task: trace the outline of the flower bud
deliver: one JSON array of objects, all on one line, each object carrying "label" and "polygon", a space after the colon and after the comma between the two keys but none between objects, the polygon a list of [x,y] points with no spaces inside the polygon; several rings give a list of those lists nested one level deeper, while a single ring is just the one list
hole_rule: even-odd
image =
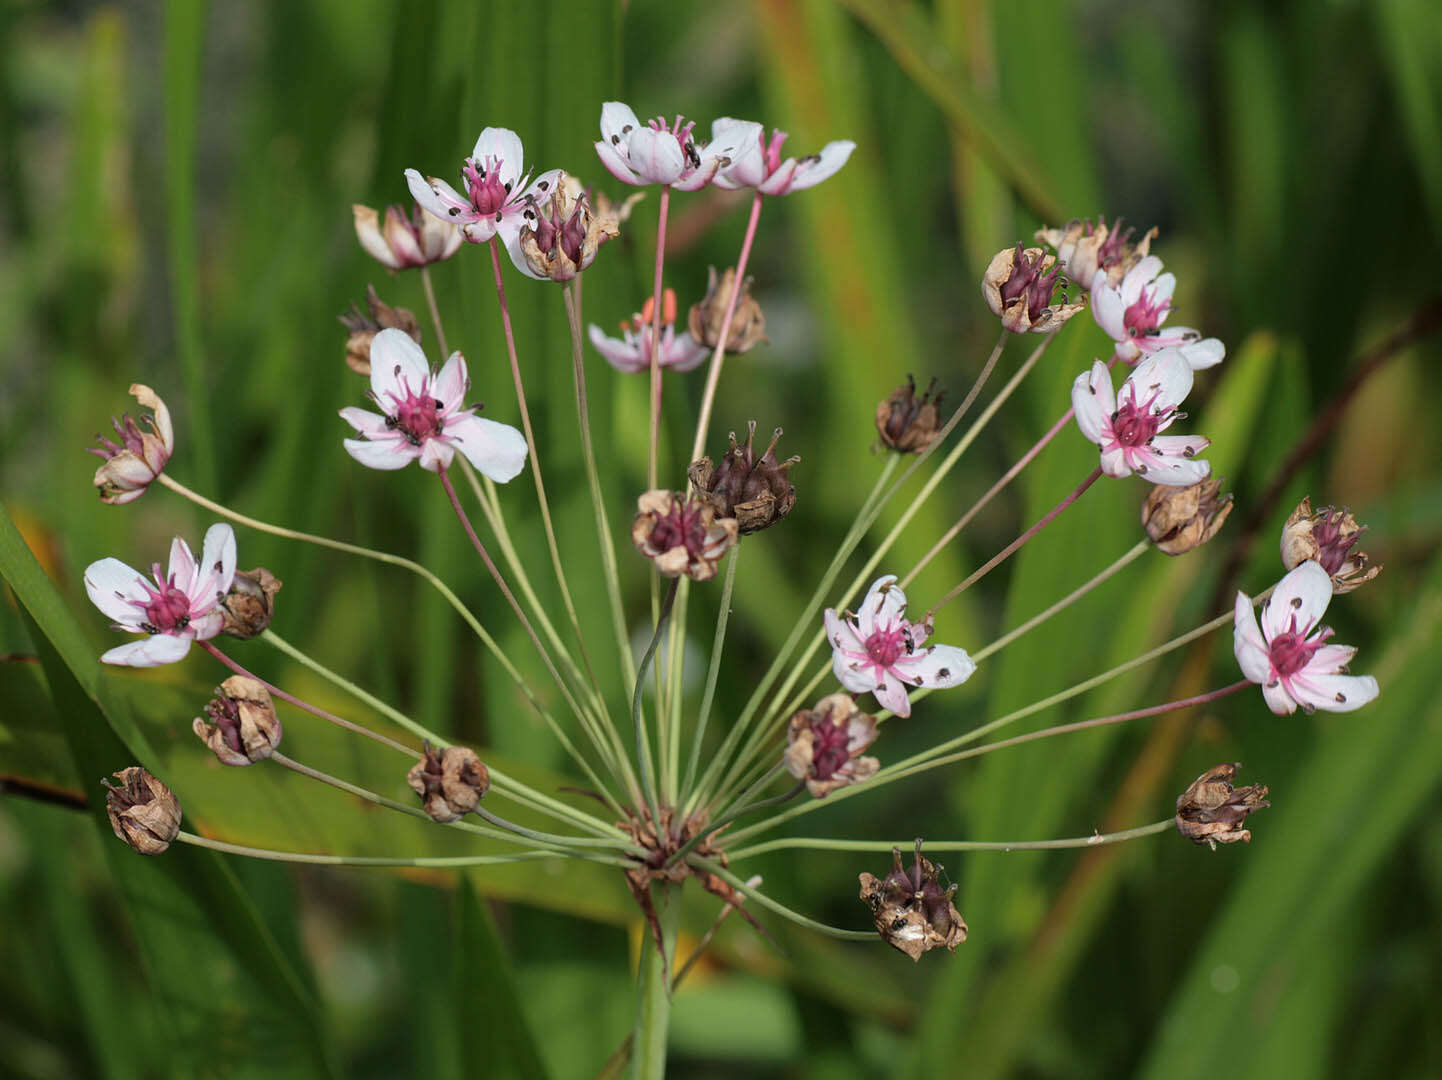
[{"label": "flower bud", "polygon": [[222,633],[242,639],[254,638],[267,629],[273,615],[275,595],[284,584],[263,566],[252,570],[236,572],[230,590],[219,602],[223,617]]},{"label": "flower bud", "polygon": [[[708,271],[708,287],[705,297],[689,309],[688,328],[693,339],[713,350],[719,342],[726,311],[736,289],[736,270],[730,267],[719,278],[713,266]],[[729,354],[744,354],[759,343],[766,342],[764,314],[759,304],[750,294],[753,278],[747,277],[742,283],[726,338],[725,352]]]},{"label": "flower bud", "polygon": [[552,197],[542,206],[533,207],[527,214],[529,223],[520,230],[519,249],[528,267],[537,277],[554,281],[568,281],[592,264],[600,246],[607,240],[619,236],[619,219],[596,214],[578,179],[562,173]]},{"label": "flower bud", "polygon": [[378,223],[378,211],[356,203],[353,207],[355,231],[363,249],[391,270],[419,267],[450,258],[460,247],[463,235],[456,226],[423,210],[413,203],[411,215],[407,216],[400,206],[393,204],[387,207],[383,226]]},{"label": "flower bud", "polygon": [[1035,233],[1035,239],[1055,249],[1059,269],[1062,275],[1088,292],[1100,275],[1113,286],[1118,286],[1128,270],[1149,253],[1150,243],[1159,232],[1156,228],[1151,229],[1136,243],[1130,242],[1135,229],[1122,230],[1121,218],[1109,227],[1103,218],[1099,218],[1095,228],[1090,221],[1073,220],[1063,228],[1042,228]]},{"label": "flower bud", "polygon": [[1014,248],[1004,249],[994,257],[985,272],[982,284],[983,295],[992,312],[1000,317],[1006,329],[1016,333],[1032,332],[1045,333],[1054,331],[1086,306],[1084,293],[1082,302],[1069,303],[1064,293],[1061,303],[1053,303],[1054,293],[1068,284],[1055,267],[1056,257],[1045,253],[1039,248],[1024,249],[1019,241]]},{"label": "flower bud", "polygon": [[489,771],[473,750],[455,745],[438,750],[427,741],[422,758],[407,773],[407,783],[421,797],[426,813],[439,823],[451,823],[474,811],[489,787]]},{"label": "flower bud", "polygon": [[682,494],[656,489],[643,493],[638,499],[638,514],[632,526],[632,540],[638,551],[655,562],[657,569],[663,576],[676,577],[684,574],[696,581],[705,581],[715,576],[719,561],[737,540],[739,528],[736,518],[718,517],[715,507],[707,500],[699,498],[686,499]]},{"label": "flower bud", "polygon": [[194,718],[192,730],[216,755],[224,765],[245,766],[268,758],[281,742],[282,728],[266,685],[255,679],[235,674],[225,681],[215,690],[215,696],[204,708],[214,726],[207,724],[203,718]]},{"label": "flower bud", "polygon": [[1376,577],[1382,569],[1382,565],[1368,565],[1368,555],[1354,548],[1366,526],[1359,526],[1350,511],[1325,507],[1313,513],[1309,497],[1303,500],[1289,517],[1282,532],[1281,543],[1282,562],[1289,571],[1308,560],[1319,562],[1331,577],[1335,594],[1350,592]]},{"label": "flower bud", "polygon": [[352,303],[352,310],[337,318],[350,331],[346,344],[346,363],[354,372],[369,377],[371,345],[375,337],[382,329],[397,328],[409,335],[417,344],[421,344],[422,336],[415,315],[408,309],[391,307],[382,302],[372,286],[367,285],[368,316]]},{"label": "flower bud", "polygon": [[107,788],[106,805],[107,813],[115,835],[142,855],[157,855],[164,852],[180,831],[181,805],[172,791],[142,767],[128,767],[111,775],[122,781],[118,787],[105,780],[100,781]]},{"label": "flower bud", "polygon": [[1198,844],[1208,844],[1214,851],[1218,843],[1250,842],[1250,832],[1242,826],[1249,813],[1271,805],[1265,800],[1269,789],[1263,785],[1234,788],[1232,782],[1241,766],[1237,763],[1222,763],[1199,776],[1177,800],[1176,824],[1180,834]]},{"label": "flower bud", "polygon": [[917,399],[914,378],[908,374],[907,383],[900,386],[887,398],[878,404],[875,419],[879,435],[884,445],[903,453],[922,453],[935,441],[942,425],[938,408],[945,391],[936,389],[936,378],[932,379],[926,391]]},{"label": "flower bud", "polygon": [[744,535],[760,531],[785,518],[793,509],[796,499],[795,490],[787,475],[788,470],[801,460],[798,455],[781,462],[776,461],[775,448],[783,432],[777,427],[765,452],[758,459],[754,452],[755,420],[748,423],[748,438],[744,446],[738,445],[734,431],[729,436],[729,449],[718,467],[713,467],[709,456],[693,462],[688,473],[696,495],[710,504],[719,518],[736,518],[740,534]]},{"label": "flower bud", "polygon": [[120,441],[116,443],[97,434],[101,446],[86,450],[103,458],[103,464],[96,470],[93,481],[103,502],[112,505],[122,505],[140,497],[152,481],[161,474],[174,449],[174,436],[168,409],[151,388],[142,384],[132,384],[128,391],[143,406],[152,410],[152,415],[140,419],[151,431],[143,431],[138,423],[127,414],[121,419],[112,418],[113,427]]},{"label": "flower bud", "polygon": [[1207,479],[1187,487],[1156,485],[1145,499],[1141,514],[1141,521],[1148,535],[1159,550],[1174,557],[1200,547],[1217,533],[1233,508],[1232,496],[1219,497],[1220,481]]},{"label": "flower bud", "polygon": [[875,719],[859,711],[850,693],[835,693],[824,698],[812,709],[795,713],[789,722],[787,747],[783,757],[785,768],[796,779],[805,781],[809,793],[816,798],[822,798],[837,788],[867,780],[879,770],[879,762],[876,758],[859,756],[878,736]]},{"label": "flower bud", "polygon": [[893,868],[884,880],[867,873],[860,874],[860,897],[870,908],[877,931],[886,942],[917,961],[924,952],[943,945],[953,952],[956,946],[966,940],[968,928],[951,901],[958,887],[954,884],[943,889],[938,881],[940,869],[921,855],[922,840],[917,839],[913,863],[909,870],[903,870],[900,849],[893,847]]}]

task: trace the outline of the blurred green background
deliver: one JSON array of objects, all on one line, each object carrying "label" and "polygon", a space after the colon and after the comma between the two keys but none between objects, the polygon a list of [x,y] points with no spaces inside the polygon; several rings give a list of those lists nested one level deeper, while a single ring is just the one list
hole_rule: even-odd
[{"label": "blurred green background", "polygon": [[[6,508],[61,596],[38,635],[7,596],[0,615],[0,771],[96,797],[98,776],[141,759],[178,790],[192,827],[242,842],[315,851],[409,855],[474,849],[265,769],[223,770],[187,731],[218,672],[204,655],[153,673],[99,672],[92,658],[115,640],[79,585],[84,565],[107,554],[143,565],[211,520],[162,489],[125,508],[98,505],[84,448],[141,380],[170,402],[179,436],[173,476],[249,515],[418,557],[456,587],[546,685],[432,483],[359,469],[342,451],[338,408],[362,400],[335,318],[373,282],[386,300],[423,311],[419,280],[389,276],[354,243],[349,205],[404,199],[403,167],[449,177],[485,124],[515,128],[535,168],[561,166],[620,196],[592,152],[601,101],[620,97],[639,112],[755,118],[790,131],[792,153],[851,137],[860,149],[833,181],[766,206],[752,264],[772,343],[727,364],[711,444],[750,418],[785,429],[801,499],[791,520],[745,545],[717,719],[735,716],[880,469],[870,415],[907,372],[940,377],[959,401],[996,337],[976,286],[989,255],[1045,223],[1101,213],[1163,230],[1154,249],[1178,275],[1179,320],[1226,340],[1228,362],[1200,376],[1187,429],[1207,433],[1241,508],[1213,545],[1180,561],[1154,555],[999,656],[962,689],[930,699],[874,748],[891,761],[1116,663],[1225,609],[1232,587],[1255,592],[1277,579],[1276,530],[1302,494],[1356,510],[1382,577],[1334,604],[1327,619],[1384,686],[1380,702],[1357,715],[1274,718],[1253,693],[1208,708],[1005,752],[811,814],[798,832],[871,838],[1040,839],[1153,822],[1198,772],[1226,760],[1274,792],[1248,846],[1209,852],[1169,835],[1108,850],[945,857],[972,940],[916,966],[883,946],[834,943],[768,918],[785,958],[733,919],[675,1002],[671,1057],[674,1076],[1271,1077],[1437,1075],[1442,1055],[1434,1003],[1442,993],[1442,714],[1432,662],[1442,610],[1439,344],[1427,339],[1381,367],[1262,523],[1234,581],[1222,573],[1270,476],[1367,350],[1436,292],[1442,220],[1442,22],[1431,0],[1174,3],[1014,0],[583,4],[352,0],[228,4],[0,2],[0,476]],[[616,874],[565,862],[462,874],[296,872],[184,850],[141,861],[75,811],[9,796],[0,809],[0,1076],[593,1076],[630,1029],[638,917]],[[318,658],[538,784],[562,784],[563,757],[444,605],[407,576],[240,529],[241,567],[264,563],[285,581],[274,628]],[[610,655],[558,289],[509,277],[523,366],[550,490],[594,652]],[[1102,484],[1010,564],[941,615],[937,638],[976,647],[1045,606],[1135,543],[1142,484]],[[1064,409],[1073,375],[1110,346],[1083,316],[923,511],[887,566],[901,572]],[[588,352],[593,414],[634,626],[646,610],[646,574],[623,538],[645,471],[645,379],[617,375]],[[941,594],[1079,481],[1092,451],[1067,431],[911,590],[921,604]],[[435,271],[448,331],[493,419],[516,419],[484,253],[469,249]],[[737,865],[783,902],[840,926],[866,927],[855,878],[887,858],[788,852]],[[1186,696],[1237,678],[1226,632],[1034,720],[1037,727]],[[744,198],[677,195],[667,279],[687,305],[740,245]],[[612,328],[649,292],[655,193],[586,276],[585,319]],[[287,751],[391,795],[406,792],[393,760],[288,713]],[[502,492],[518,547],[554,611],[528,473]],[[669,378],[665,466],[679,481],[702,377]],[[352,703],[257,642],[233,652],[271,680],[336,709]],[[692,591],[695,647],[708,647],[717,590]],[[718,905],[692,888],[685,926],[699,935]],[[26,562],[7,530],[8,573]]]}]

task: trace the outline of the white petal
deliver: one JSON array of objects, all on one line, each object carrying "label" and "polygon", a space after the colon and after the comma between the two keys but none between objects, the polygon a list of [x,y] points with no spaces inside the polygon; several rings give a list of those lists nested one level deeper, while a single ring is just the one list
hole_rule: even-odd
[{"label": "white petal", "polygon": [[699,343],[686,331],[675,337],[669,342],[663,343],[661,361],[662,365],[678,372],[685,372],[695,369],[711,354],[711,350]]},{"label": "white petal", "polygon": [[187,591],[197,576],[197,562],[192,551],[186,541],[178,536],[173,539],[170,553],[167,578],[183,591]]},{"label": "white petal", "polygon": [[845,652],[864,652],[864,645],[848,621],[841,618],[834,609],[826,609],[824,613],[824,624],[827,638],[833,649]]},{"label": "white petal", "polygon": [[393,470],[403,468],[419,456],[420,450],[403,438],[389,441],[376,441],[347,439],[343,441],[343,446],[350,455],[361,464],[371,468],[383,470]]},{"label": "white petal", "polygon": [[1251,682],[1263,685],[1270,679],[1272,670],[1268,648],[1260,633],[1251,599],[1239,591],[1234,604],[1234,655],[1244,676]]},{"label": "white petal", "polygon": [[1124,308],[1128,308],[1140,298],[1143,287],[1157,276],[1162,269],[1162,261],[1157,256],[1149,255],[1138,262],[1125,276],[1120,287],[1120,297]]},{"label": "white petal", "polygon": [[748,186],[755,187],[765,179],[765,158],[762,145],[764,130],[760,124],[722,116],[713,122],[710,146],[726,147],[730,163],[719,172],[713,181],[718,186],[731,189]]},{"label": "white petal", "polygon": [[[1176,279],[1174,274],[1167,272],[1156,277],[1153,283],[1150,297],[1151,305],[1155,307],[1172,298],[1175,291]],[[1161,317],[1165,320],[1165,312]]]},{"label": "white petal", "polygon": [[496,235],[500,238],[510,260],[515,268],[525,276],[533,280],[547,280],[544,276],[531,269],[522,250],[520,232],[524,215],[517,213],[506,217],[498,228]]},{"label": "white petal", "polygon": [[904,591],[896,585],[897,575],[891,574],[877,579],[870,587],[857,611],[857,628],[859,636],[864,640],[872,635],[878,627],[889,628],[905,613],[907,601]]},{"label": "white petal", "polygon": [[792,189],[799,165],[797,159],[793,157],[785,160],[778,165],[777,169],[758,186],[757,190],[766,195],[785,195]]},{"label": "white petal", "polygon": [[452,353],[440,372],[431,388],[431,392],[434,398],[442,402],[443,411],[449,412],[462,407],[464,397],[470,387],[465,360],[461,352],[457,351]]},{"label": "white petal", "polygon": [[719,170],[724,159],[719,157],[706,158],[703,152],[701,166],[693,169],[674,182],[671,186],[676,190],[689,192],[699,190],[711,183]]},{"label": "white petal", "polygon": [[338,410],[338,414],[357,431],[373,438],[391,438],[400,437],[397,432],[387,426],[386,418],[358,407],[350,406]]},{"label": "white petal", "polygon": [[443,471],[449,467],[454,457],[454,448],[447,439],[437,438],[425,438],[420,448],[419,463],[422,468],[437,473]]},{"label": "white petal", "polygon": [[1116,408],[1110,374],[1105,364],[1098,360],[1094,362],[1092,369],[1077,376],[1072,387],[1072,405],[1079,429],[1090,442],[1100,445],[1110,442],[1112,438],[1111,416]]},{"label": "white petal", "polygon": [[[199,568],[198,579],[202,581],[208,577],[214,576],[213,588],[215,593],[223,594],[229,590],[233,582],[237,564],[237,541],[232,527],[225,523],[216,523],[209,527],[204,537],[201,564]],[[201,597],[191,593],[193,601],[214,599],[213,596]]]},{"label": "white petal", "polygon": [[1190,459],[1212,444],[1209,439],[1201,436],[1155,436],[1149,444],[1152,450],[1163,457]]},{"label": "white petal", "polygon": [[1119,447],[1113,447],[1103,451],[1100,456],[1099,465],[1104,474],[1117,478],[1125,478],[1133,475],[1134,470],[1131,461],[1131,456],[1126,449]]},{"label": "white petal", "polygon": [[1294,616],[1298,633],[1308,635],[1321,619],[1332,597],[1332,585],[1330,577],[1320,564],[1309,560],[1299,565],[1287,574],[1276,587],[1263,614],[1263,623],[1266,639],[1269,643],[1279,635],[1290,630]]},{"label": "white petal", "polygon": [[370,354],[371,374],[371,387],[380,407],[387,412],[393,412],[392,396],[403,401],[407,392],[403,385],[407,385],[410,391],[418,393],[430,373],[425,354],[408,334],[397,328],[387,328],[378,332],[372,342]]},{"label": "white petal", "polygon": [[646,181],[670,185],[680,179],[685,169],[686,159],[677,138],[669,132],[659,132],[648,127],[638,129],[631,134],[628,150],[629,165]]},{"label": "white petal", "polygon": [[1179,487],[1190,486],[1210,476],[1210,463],[1204,460],[1167,458],[1152,454],[1144,477],[1147,481],[1156,484]]},{"label": "white petal", "polygon": [[494,165],[498,165],[498,174],[503,184],[513,184],[522,175],[524,154],[522,141],[515,132],[507,128],[487,127],[480,134],[471,155],[478,165],[489,169]]},{"label": "white petal", "polygon": [[459,449],[483,475],[498,483],[508,482],[524,469],[528,448],[524,435],[517,429],[508,425],[474,416],[468,416],[446,426],[445,439]]},{"label": "white petal", "polygon": [[[1198,341],[1192,341],[1178,346],[1178,350],[1187,361],[1193,371],[1202,370],[1219,364],[1225,357],[1225,346],[1218,338],[1208,338]],[[1190,328],[1176,328],[1184,331]]]},{"label": "white petal", "polygon": [[600,120],[600,127],[603,139],[606,143],[614,145],[618,139],[624,143],[632,132],[643,126],[632,109],[626,104],[616,101],[610,101],[603,104]]},{"label": "white petal", "polygon": [[538,204],[543,206],[548,203],[565,176],[564,170],[558,168],[549,170],[537,176],[516,201],[517,209],[529,198]]},{"label": "white petal", "polygon": [[1328,645],[1318,649],[1305,670],[1322,674],[1334,674],[1343,673],[1342,669],[1351,662],[1357,651],[1355,647],[1336,645]]},{"label": "white petal", "polygon": [[108,557],[90,564],[84,574],[84,583],[90,599],[101,612],[114,621],[128,625],[136,625],[143,614],[142,608],[148,597],[143,575],[118,559]]},{"label": "white petal", "polygon": [[459,224],[476,219],[476,212],[467,199],[462,198],[447,182],[434,177],[425,178],[415,169],[407,169],[405,173],[408,187],[414,200],[428,213],[443,221]]},{"label": "white petal", "polygon": [[1352,676],[1333,674],[1312,674],[1310,666],[1289,679],[1288,684],[1292,694],[1300,704],[1328,712],[1349,712],[1358,709],[1376,699],[1379,694],[1379,685],[1373,676]]},{"label": "white petal", "polygon": [[192,641],[189,637],[161,634],[157,634],[110,649],[99,658],[102,662],[114,665],[138,667],[160,666],[178,661],[188,653]]},{"label": "white petal", "polygon": [[905,676],[917,676],[924,686],[937,689],[953,687],[966,681],[976,671],[976,666],[964,649],[955,646],[935,645],[928,649],[914,660],[903,661],[901,666]]},{"label": "white petal", "polygon": [[628,184],[640,186],[648,182],[637,174],[627,163],[626,159],[610,142],[598,141],[594,146],[603,165],[618,179]]},{"label": "white petal", "polygon": [[829,143],[815,156],[802,160],[790,185],[792,191],[807,189],[816,185],[831,177],[845,165],[857,145],[848,139]]},{"label": "white petal", "polygon": [[909,690],[904,684],[889,673],[883,675],[883,683],[874,690],[876,701],[900,719],[910,716]]},{"label": "white petal", "polygon": [[381,232],[377,211],[373,208],[353,203],[354,227],[358,240],[365,251],[384,265],[392,269],[398,269],[401,263],[392,252],[389,244]]},{"label": "white petal", "polygon": [[1152,399],[1152,411],[1164,411],[1182,404],[1194,384],[1192,369],[1178,349],[1162,350],[1149,356],[1138,364],[1126,381],[1132,386],[1133,399],[1138,405]]},{"label": "white petal", "polygon": [[1094,281],[1092,293],[1092,310],[1095,322],[1114,341],[1122,342],[1128,339],[1124,321],[1126,306],[1122,301],[1120,290],[1108,284],[1105,274],[1099,274]]},{"label": "white petal", "polygon": [[1272,712],[1277,715],[1288,715],[1294,713],[1297,707],[1297,702],[1287,691],[1279,679],[1275,683],[1263,685],[1263,691],[1264,699]]},{"label": "white petal", "polygon": [[646,369],[650,364],[634,343],[620,340],[606,336],[599,326],[591,324],[589,328],[589,338],[592,344],[612,366],[623,372],[637,372]]}]

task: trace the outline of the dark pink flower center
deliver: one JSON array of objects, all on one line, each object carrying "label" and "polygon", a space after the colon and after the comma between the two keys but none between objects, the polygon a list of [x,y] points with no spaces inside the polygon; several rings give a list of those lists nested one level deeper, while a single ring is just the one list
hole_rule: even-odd
[{"label": "dark pink flower center", "polygon": [[812,771],[818,780],[830,780],[851,758],[847,726],[835,724],[828,719],[812,723],[812,732],[814,737]]},{"label": "dark pink flower center", "polygon": [[907,627],[903,624],[897,624],[888,628],[877,628],[863,643],[870,660],[878,666],[889,669],[903,656],[910,652],[910,645]]},{"label": "dark pink flower center", "polygon": [[404,398],[393,392],[389,395],[394,407],[388,414],[386,422],[388,427],[401,431],[412,445],[419,446],[425,438],[442,436],[444,429],[443,403],[429,394],[430,377],[422,380],[420,393],[414,393],[405,379],[400,380]]},{"label": "dark pink flower center", "polygon": [[158,564],[153,567],[158,589],[142,579],[141,583],[147,593],[147,599],[143,606],[145,617],[141,627],[151,634],[173,632],[183,630],[188,626],[191,618],[191,603],[187,594],[175,585],[174,576],[162,581]]},{"label": "dark pink flower center", "polygon": [[467,158],[463,166],[463,174],[472,206],[478,214],[484,216],[499,215],[511,195],[512,185],[502,181],[500,174],[501,159],[493,157],[478,160]]},{"label": "dark pink flower center", "polygon": [[1127,396],[1127,400],[1121,404],[1112,418],[1113,437],[1120,446],[1131,448],[1146,446],[1175,411],[1172,407],[1158,413],[1152,407],[1160,391],[1155,391],[1141,405],[1136,402],[1134,393]]},{"label": "dark pink flower center", "polygon": [[121,418],[112,418],[112,425],[120,441],[116,443],[98,434],[96,438],[102,443],[100,447],[87,448],[87,452],[95,454],[103,459],[108,460],[127,450],[141,456],[144,450],[143,433],[136,422],[128,413]]},{"label": "dark pink flower center", "polygon": [[1060,267],[1055,267],[1048,273],[1040,273],[1045,259],[1044,253],[1038,251],[1034,258],[1028,259],[1022,244],[1018,242],[1011,276],[999,289],[1004,305],[1025,296],[1029,318],[1035,323],[1040,317],[1042,312],[1050,303],[1060,283]]},{"label": "dark pink flower center", "polygon": [[1304,669],[1318,650],[1322,648],[1328,634],[1324,632],[1310,641],[1306,640],[1304,634],[1295,631],[1295,617],[1292,623],[1293,629],[1276,636],[1271,640],[1269,647],[1270,662],[1278,677],[1287,678]]},{"label": "dark pink flower center", "polygon": [[683,546],[691,557],[700,557],[705,547],[706,539],[706,529],[701,520],[702,503],[696,502],[684,506],[674,505],[669,514],[658,519],[650,535],[650,543],[662,553]]},{"label": "dark pink flower center", "polygon": [[[1123,219],[1119,217],[1109,231],[1106,239],[1098,249],[1097,257],[1098,267],[1105,270],[1120,260],[1127,242],[1134,233],[1134,229],[1130,228],[1122,230]],[[1105,226],[1105,219],[1098,217],[1099,226]],[[1088,227],[1088,233],[1093,231]]]},{"label": "dark pink flower center", "polygon": [[1155,303],[1156,288],[1150,285],[1143,288],[1138,298],[1124,313],[1124,323],[1130,336],[1137,337],[1154,335],[1158,333],[1171,305],[1171,297]]},{"label": "dark pink flower center", "polygon": [[1351,550],[1360,540],[1362,530],[1358,529],[1347,536],[1343,535],[1341,528],[1347,517],[1345,510],[1332,511],[1324,509],[1322,519],[1313,526],[1312,533],[1319,550],[1319,561],[1330,576],[1338,574],[1350,558]]}]

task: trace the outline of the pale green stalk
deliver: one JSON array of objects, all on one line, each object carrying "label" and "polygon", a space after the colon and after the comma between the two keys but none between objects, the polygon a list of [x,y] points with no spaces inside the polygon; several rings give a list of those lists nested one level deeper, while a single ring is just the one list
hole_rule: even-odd
[{"label": "pale green stalk", "polygon": [[582,860],[621,867],[631,865],[627,860],[591,853],[578,852],[561,855],[553,851],[531,851],[508,854],[437,857],[384,857],[324,855],[282,851],[252,847],[212,839],[181,830],[175,839],[179,842],[224,853],[271,861],[332,866],[367,867],[406,867],[449,868],[492,865],[561,858],[577,858]]},{"label": "pale green stalk", "polygon": [[682,889],[669,884],[661,884],[650,889],[661,936],[661,946],[659,950],[651,932],[644,932],[639,972],[636,1019],[632,1043],[635,1080],[665,1080],[671,994],[671,980],[682,901]]},{"label": "pale green stalk", "polygon": [[[1011,842],[945,841],[926,840],[924,845],[929,853],[958,853],[988,851],[1004,852],[1087,848],[1115,844],[1156,834],[1176,827],[1175,817],[1148,825],[1108,834],[1094,833],[1088,836],[1042,841]],[[914,843],[914,839],[903,841],[863,841],[819,838],[789,837],[763,842],[726,853],[730,861],[734,861],[775,851],[792,849],[862,853],[888,853],[895,848],[907,849]]]},{"label": "pale green stalk", "polygon": [[705,688],[698,716],[697,727],[693,735],[688,764],[681,790],[684,794],[692,790],[716,689],[729,619],[730,606],[740,548],[738,544],[730,553],[720,604]]},{"label": "pale green stalk", "polygon": [[854,941],[876,941],[878,936],[874,930],[854,931],[830,926],[812,919],[770,898],[727,870],[722,864],[714,860],[693,855],[689,859],[690,864],[717,876],[739,892],[769,910],[801,926],[831,937]]}]

